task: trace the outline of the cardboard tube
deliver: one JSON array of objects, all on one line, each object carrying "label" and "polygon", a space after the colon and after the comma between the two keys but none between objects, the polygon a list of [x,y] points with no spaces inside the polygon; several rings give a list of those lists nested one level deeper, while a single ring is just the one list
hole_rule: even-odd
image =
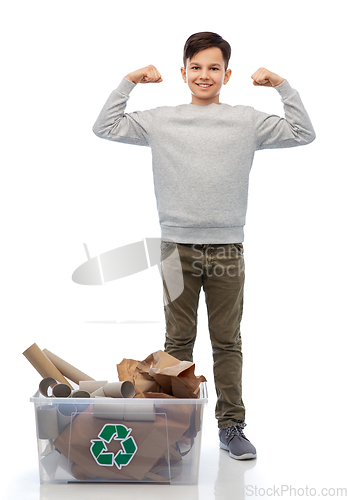
[{"label": "cardboard tube", "polygon": [[123,381],[119,382],[108,383],[103,386],[104,395],[108,397],[121,398],[133,398],[135,394],[135,388],[133,383],[129,381]]},{"label": "cardboard tube", "polygon": [[67,404],[63,403],[58,405],[57,417],[58,419],[58,426],[59,434],[68,426],[76,415],[77,409],[76,405],[71,403]]},{"label": "cardboard tube", "polygon": [[153,403],[143,404],[131,404],[125,405],[125,412],[124,410],[123,420],[132,421],[155,421],[155,408]]},{"label": "cardboard tube", "polygon": [[35,343],[22,353],[40,374],[44,378],[48,377],[52,377],[56,380],[62,383],[69,385],[73,390],[73,388],[65,378],[59,370],[51,361],[41,350]]},{"label": "cardboard tube", "polygon": [[122,420],[131,421],[150,421],[154,422],[156,417],[154,403],[124,404],[101,404],[97,403],[93,405],[93,416],[97,418],[108,419]]},{"label": "cardboard tube", "polygon": [[[81,390],[74,390],[69,397],[78,399],[81,398],[90,398],[91,396],[89,392]],[[77,401],[76,404],[76,410],[77,412],[81,412],[90,405],[88,404],[90,403],[77,404]]]},{"label": "cardboard tube", "polygon": [[52,394],[55,397],[69,397],[72,391],[71,390],[70,386],[69,386],[66,384],[57,384],[57,385],[53,387]]},{"label": "cardboard tube", "polygon": [[106,384],[90,394],[92,398],[97,397],[102,397],[125,398],[133,398],[135,394],[135,388],[133,383],[129,381],[123,381],[119,382],[107,383]]},{"label": "cardboard tube", "polygon": [[101,404],[97,403],[93,405],[93,416],[98,418],[109,419],[123,420],[125,405],[123,404]]},{"label": "cardboard tube", "polygon": [[38,406],[36,414],[37,418],[38,435],[39,439],[55,439],[59,436],[58,428],[57,407],[53,405]]},{"label": "cardboard tube", "polygon": [[74,390],[69,397],[74,398],[90,398],[91,396],[89,392],[84,390]]},{"label": "cardboard tube", "polygon": [[107,381],[80,381],[79,384],[79,389],[82,390],[88,391],[90,394],[102,387],[109,382]]},{"label": "cardboard tube", "polygon": [[84,373],[62,359],[48,350],[44,348],[43,352],[64,376],[68,378],[72,381],[78,385],[80,381],[89,380],[95,380]]},{"label": "cardboard tube", "polygon": [[99,388],[93,392],[91,394],[91,398],[100,397],[106,397],[106,396],[104,392],[103,387],[101,387]]},{"label": "cardboard tube", "polygon": [[[39,390],[42,395],[46,397],[67,397],[71,394],[71,390],[70,386],[66,384],[58,383],[57,382],[54,378],[50,377],[46,377],[40,382],[39,386]],[[51,395],[48,394],[48,389],[53,386]]]},{"label": "cardboard tube", "polygon": [[50,395],[48,393],[48,389],[57,385],[57,380],[52,377],[46,377],[40,382],[39,387],[39,391],[42,395],[46,397],[50,397]]}]

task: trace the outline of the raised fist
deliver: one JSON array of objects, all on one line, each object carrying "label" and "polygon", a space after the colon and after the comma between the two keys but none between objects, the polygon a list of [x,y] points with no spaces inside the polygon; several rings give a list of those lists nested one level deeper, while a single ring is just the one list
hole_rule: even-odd
[{"label": "raised fist", "polygon": [[136,84],[139,83],[159,83],[163,81],[161,75],[154,65],[149,65],[128,74],[125,78],[132,82]]}]

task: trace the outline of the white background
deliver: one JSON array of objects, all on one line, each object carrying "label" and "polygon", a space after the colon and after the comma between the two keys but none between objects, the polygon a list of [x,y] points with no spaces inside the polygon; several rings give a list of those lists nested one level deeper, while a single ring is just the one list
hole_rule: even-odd
[{"label": "white background", "polygon": [[[87,259],[83,243],[87,243],[91,257],[116,247],[160,235],[153,185],[150,149],[100,140],[91,129],[107,97],[128,72],[153,63],[163,75],[162,84],[138,85],[132,92],[127,111],[191,102],[190,93],[180,74],[184,42],[193,32],[209,30],[219,33],[232,44],[231,79],[221,92],[220,102],[250,105],[262,111],[284,115],[279,95],[273,88],[255,88],[250,77],[261,65],[285,78],[299,92],[318,136],[310,146],[256,152],[250,179],[249,202],[245,232],[246,286],[242,331],[244,356],[243,397],[247,410],[247,435],[258,449],[257,463],[244,482],[257,485],[290,484],[333,487],[347,486],[344,463],[347,446],[346,293],[347,273],[346,128],[347,107],[345,95],[347,81],[345,7],[342,1],[321,2],[297,0],[283,4],[277,1],[212,2],[106,1],[12,1],[2,5],[0,13],[1,59],[1,165],[2,359],[1,374],[3,397],[2,426],[7,454],[5,498],[39,498],[38,474],[33,405],[28,401],[42,379],[21,353],[34,342],[57,354],[97,379],[117,380],[116,364],[124,358],[142,359],[163,346],[165,333],[161,281],[156,268],[98,287],[76,285],[71,278],[73,271]],[[198,336],[195,351],[196,375],[204,374],[210,383],[202,452],[203,466],[206,446],[218,447],[214,415],[215,393],[212,375],[212,361],[203,290],[200,302]],[[206,485],[196,489],[197,498],[231,498],[205,477]],[[10,430],[21,428],[14,438]],[[235,461],[228,459],[232,470]]]}]

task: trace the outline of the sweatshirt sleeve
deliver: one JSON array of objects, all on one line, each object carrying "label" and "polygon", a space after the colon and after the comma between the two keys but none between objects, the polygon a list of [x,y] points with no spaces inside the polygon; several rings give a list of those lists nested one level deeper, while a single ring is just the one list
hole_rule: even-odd
[{"label": "sweatshirt sleeve", "polygon": [[124,78],[123,78],[119,85],[110,95],[102,109],[93,127],[93,131],[97,136],[108,140],[143,146],[149,146],[148,138],[151,121],[151,110],[147,111],[138,111],[129,113],[125,113],[126,105],[131,91],[135,88],[136,84]]},{"label": "sweatshirt sleeve", "polygon": [[279,93],[283,104],[285,118],[279,116],[258,111],[253,109],[253,114],[256,142],[256,150],[279,148],[287,148],[309,144],[317,137],[307,112],[305,109],[300,97],[298,91],[292,88],[287,80],[274,87]]}]

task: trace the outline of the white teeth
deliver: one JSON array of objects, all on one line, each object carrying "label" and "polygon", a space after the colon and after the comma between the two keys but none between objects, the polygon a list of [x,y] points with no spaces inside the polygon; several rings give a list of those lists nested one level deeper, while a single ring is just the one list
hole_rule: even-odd
[{"label": "white teeth", "polygon": [[212,85],[209,84],[197,84],[202,87],[208,87]]}]

